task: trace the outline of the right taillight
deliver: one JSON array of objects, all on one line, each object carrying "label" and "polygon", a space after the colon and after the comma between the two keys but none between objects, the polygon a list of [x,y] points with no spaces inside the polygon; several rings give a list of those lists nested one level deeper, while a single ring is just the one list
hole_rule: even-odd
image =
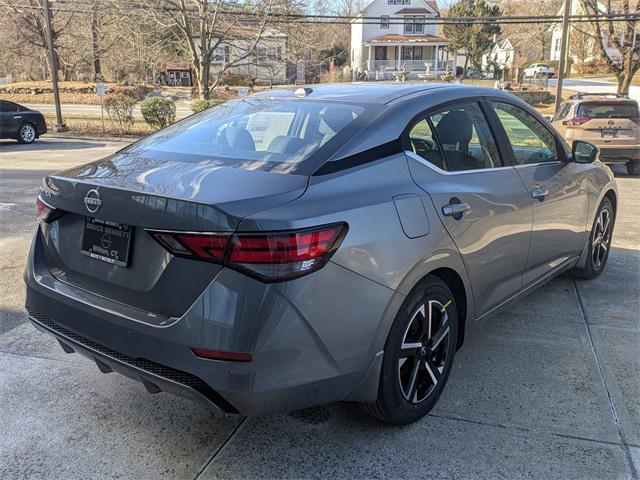
[{"label": "right taillight", "polygon": [[346,224],[341,223],[293,231],[227,234],[159,231],[147,230],[149,234],[173,255],[218,263],[247,273],[266,282],[274,282],[292,279],[308,274],[324,266],[339,246],[347,231]]},{"label": "right taillight", "polygon": [[582,125],[590,120],[591,119],[587,117],[583,117],[577,116],[570,119],[562,121],[562,124],[568,126],[578,126]]}]

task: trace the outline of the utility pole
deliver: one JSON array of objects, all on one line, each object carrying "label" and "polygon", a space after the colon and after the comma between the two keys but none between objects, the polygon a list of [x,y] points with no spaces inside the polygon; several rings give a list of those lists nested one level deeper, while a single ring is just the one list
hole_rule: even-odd
[{"label": "utility pole", "polygon": [[565,6],[563,14],[561,48],[558,70],[554,112],[558,111],[562,98],[562,91],[566,58],[567,56],[569,25],[569,17],[571,9],[571,0],[565,0]]},{"label": "utility pole", "polygon": [[49,0],[43,0],[43,4],[47,35],[50,63],[52,85],[56,114],[56,124],[54,128],[56,132],[68,131],[68,127],[63,122],[62,117],[58,87],[57,70],[58,68],[56,60],[56,56],[54,50],[54,42],[52,28],[51,16]]}]

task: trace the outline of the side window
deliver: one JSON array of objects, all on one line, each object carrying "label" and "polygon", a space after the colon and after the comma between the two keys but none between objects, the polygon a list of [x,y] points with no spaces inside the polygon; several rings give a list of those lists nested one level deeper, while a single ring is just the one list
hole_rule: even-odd
[{"label": "side window", "polygon": [[439,168],[443,170],[448,170],[444,164],[441,152],[434,138],[432,130],[427,119],[423,119],[414,126],[409,133],[409,138],[413,152]]},{"label": "side window", "polygon": [[520,108],[510,104],[499,102],[491,102],[511,144],[517,165],[523,165],[555,161],[559,159],[555,139],[552,133],[546,128],[534,117]]},{"label": "side window", "polygon": [[571,107],[571,103],[564,103],[552,118],[552,121],[557,121],[565,118],[567,115]]},{"label": "side window", "polygon": [[474,102],[454,105],[431,114],[430,118],[435,130],[435,135],[441,147],[447,170],[454,171],[493,168],[502,166],[502,164],[495,141],[483,113],[478,104]]}]

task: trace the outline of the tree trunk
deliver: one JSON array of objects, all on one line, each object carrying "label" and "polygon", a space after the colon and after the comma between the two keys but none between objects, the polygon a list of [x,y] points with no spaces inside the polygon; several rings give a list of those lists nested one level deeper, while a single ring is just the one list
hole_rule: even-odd
[{"label": "tree trunk", "polygon": [[465,60],[463,68],[462,79],[466,78],[468,65],[469,61],[469,56],[467,55],[465,55]]},{"label": "tree trunk", "polygon": [[617,78],[618,82],[617,93],[622,94],[629,94],[630,86],[633,78],[632,74],[631,76],[626,72],[624,72],[619,74]]}]

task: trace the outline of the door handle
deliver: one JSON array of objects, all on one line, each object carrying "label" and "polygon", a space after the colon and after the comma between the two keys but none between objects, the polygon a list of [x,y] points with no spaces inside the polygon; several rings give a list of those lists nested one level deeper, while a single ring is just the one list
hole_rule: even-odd
[{"label": "door handle", "polygon": [[545,188],[540,186],[536,186],[532,191],[531,189],[531,197],[538,200],[543,201],[545,197],[549,194],[548,190]]},{"label": "door handle", "polygon": [[442,212],[444,216],[451,216],[457,220],[461,219],[463,215],[466,211],[470,210],[470,206],[465,203],[451,203],[442,207]]}]

